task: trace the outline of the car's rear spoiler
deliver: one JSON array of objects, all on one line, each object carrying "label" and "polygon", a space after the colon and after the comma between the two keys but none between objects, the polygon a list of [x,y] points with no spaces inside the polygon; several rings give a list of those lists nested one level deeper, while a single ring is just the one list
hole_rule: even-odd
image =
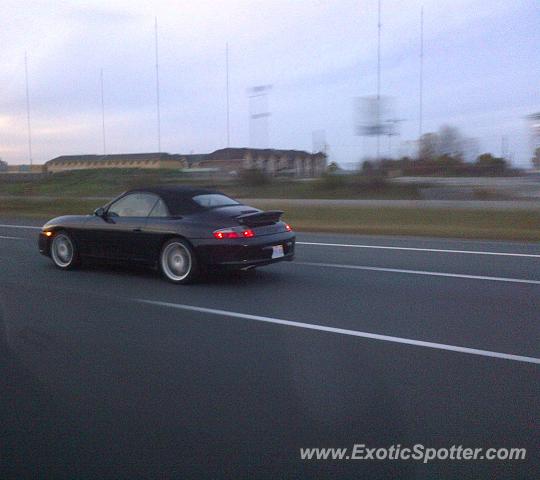
[{"label": "car's rear spoiler", "polygon": [[237,217],[236,218],[239,222],[247,226],[253,227],[265,225],[269,225],[275,223],[279,221],[284,212],[279,210],[272,210],[270,211],[266,211],[251,213],[244,214]]}]

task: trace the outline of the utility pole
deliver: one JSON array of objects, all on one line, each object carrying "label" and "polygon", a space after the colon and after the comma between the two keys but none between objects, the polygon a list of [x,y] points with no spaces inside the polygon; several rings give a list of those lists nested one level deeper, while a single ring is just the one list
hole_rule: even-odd
[{"label": "utility pole", "polygon": [[156,102],[157,124],[157,136],[158,152],[161,152],[161,137],[160,114],[160,99],[159,76],[159,67],[158,44],[158,26],[157,17],[155,17],[155,59],[156,81]]},{"label": "utility pole", "polygon": [[421,138],[423,131],[423,73],[424,51],[424,11],[422,5],[421,9],[420,28],[420,71],[419,94],[419,139]]},{"label": "utility pole", "polygon": [[25,63],[25,75],[26,97],[27,123],[28,141],[28,149],[29,161],[31,166],[33,165],[32,150],[31,128],[30,109],[29,83],[28,76],[28,71],[27,52],[25,51],[24,61]]},{"label": "utility pole", "polygon": [[103,154],[106,155],[106,139],[105,122],[105,118],[104,95],[104,86],[103,69],[101,69],[100,72],[100,79],[101,93],[102,127],[102,134],[103,150]]},{"label": "utility pole", "polygon": [[226,46],[226,110],[227,132],[227,148],[231,147],[230,146],[230,107],[229,84],[229,45],[227,41]]},{"label": "utility pole", "polygon": [[380,94],[381,72],[381,0],[378,0],[378,35],[377,58],[377,110],[376,114],[377,120],[377,159],[381,158],[380,157],[380,131],[381,127],[380,102]]},{"label": "utility pole", "polygon": [[509,157],[508,138],[505,134],[501,138],[501,156],[502,158],[507,160]]}]

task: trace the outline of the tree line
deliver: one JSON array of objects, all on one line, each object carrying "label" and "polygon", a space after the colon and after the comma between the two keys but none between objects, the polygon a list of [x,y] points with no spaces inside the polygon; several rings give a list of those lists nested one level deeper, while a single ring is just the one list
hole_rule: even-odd
[{"label": "tree line", "polygon": [[[361,172],[366,175],[396,176],[400,175],[411,176],[510,176],[520,174],[519,170],[513,167],[508,159],[488,153],[479,153],[479,146],[477,140],[463,135],[457,128],[450,126],[442,126],[437,132],[427,133],[421,136],[419,140],[417,157],[413,158],[406,156],[396,159],[385,158],[377,160],[365,160],[362,165]],[[536,148],[532,163],[536,168],[540,168],[540,148]]]}]

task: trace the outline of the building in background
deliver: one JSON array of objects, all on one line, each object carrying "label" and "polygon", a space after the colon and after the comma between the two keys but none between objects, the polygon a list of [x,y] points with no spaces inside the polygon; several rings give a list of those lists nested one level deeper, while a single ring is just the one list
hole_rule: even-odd
[{"label": "building in background", "polygon": [[258,169],[271,176],[286,176],[302,178],[318,177],[326,170],[327,158],[324,153],[309,153],[305,151],[293,150],[238,148],[223,148],[208,154],[193,154],[185,155],[179,154],[157,153],[102,155],[76,155],[60,156],[46,162],[44,166],[39,166],[49,173],[91,169],[129,168],[150,169],[181,169],[187,171],[210,171],[224,175],[234,175],[245,169]]},{"label": "building in background", "polygon": [[540,174],[540,112],[539,112],[526,116],[529,122],[530,130],[530,143],[532,151],[532,156],[531,160],[533,171],[532,169],[532,173],[536,174]]},{"label": "building in background", "polygon": [[0,172],[4,173],[13,174],[38,174],[45,173],[46,169],[45,165],[34,164],[32,165],[24,164],[10,165],[8,164],[5,168],[1,168]]},{"label": "building in background", "polygon": [[530,130],[531,141],[533,150],[540,147],[540,112],[538,112],[528,116],[527,119],[529,120]]},{"label": "building in background", "polygon": [[179,155],[173,155],[166,153],[139,153],[135,154],[92,155],[67,155],[57,157],[45,163],[47,173],[53,173],[65,171],[93,169],[131,168],[148,169],[175,169],[184,168],[188,166],[186,161]]},{"label": "building in background", "polygon": [[198,155],[196,161],[189,163],[191,167],[216,169],[225,174],[236,174],[245,169],[257,169],[271,176],[287,176],[303,178],[317,177],[323,174],[326,168],[327,158],[324,153],[318,153],[312,154],[305,151],[295,150],[263,149],[247,148],[223,148],[206,155]]}]

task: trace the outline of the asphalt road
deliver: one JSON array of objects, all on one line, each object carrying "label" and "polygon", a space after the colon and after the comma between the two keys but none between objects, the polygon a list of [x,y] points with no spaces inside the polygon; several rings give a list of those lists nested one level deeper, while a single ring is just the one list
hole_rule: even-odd
[{"label": "asphalt road", "polygon": [[[297,260],[240,275],[216,275],[197,285],[175,287],[146,270],[93,266],[62,273],[36,251],[37,229],[6,227],[31,222],[0,219],[0,304],[0,380],[3,392],[0,398],[0,477],[125,478],[538,478],[540,433],[540,245],[473,241],[310,234],[298,234]],[[525,461],[440,461],[300,460],[300,447],[349,447],[356,444],[378,447],[422,445],[432,447],[527,448]]]}]

